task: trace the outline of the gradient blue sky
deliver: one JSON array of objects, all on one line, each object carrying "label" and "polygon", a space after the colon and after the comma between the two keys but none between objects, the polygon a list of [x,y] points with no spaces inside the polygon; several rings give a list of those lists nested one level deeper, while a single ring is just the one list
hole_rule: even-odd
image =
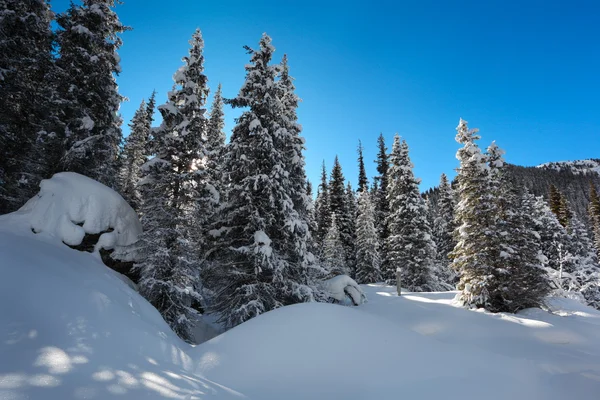
[{"label": "gradient blue sky", "polygon": [[[339,155],[346,178],[356,187],[357,174],[356,157],[357,140],[362,140],[369,179],[375,174],[376,138],[382,131],[390,148],[396,131],[408,141],[416,175],[422,178],[422,190],[436,185],[442,171],[452,176],[457,165],[455,129],[460,116],[481,131],[483,148],[494,139],[506,152],[507,161],[522,165],[600,156],[600,1],[515,0],[311,1],[201,1],[127,0],[116,9],[122,21],[134,29],[123,35],[124,45],[120,51],[123,72],[118,78],[121,93],[131,99],[121,107],[126,124],[141,101],[156,88],[159,102],[164,102],[173,77],[188,49],[188,41],[196,26],[202,30],[205,41],[206,73],[213,91],[221,81],[225,97],[234,97],[243,82],[248,57],[241,46],[256,47],[263,31],[272,36],[278,61],[286,52],[301,102],[299,117],[307,143],[307,174],[317,186],[322,159],[330,170],[334,156]],[[239,111],[226,108],[226,130],[228,134]],[[52,0],[54,10],[60,12],[68,7],[68,0]]]}]

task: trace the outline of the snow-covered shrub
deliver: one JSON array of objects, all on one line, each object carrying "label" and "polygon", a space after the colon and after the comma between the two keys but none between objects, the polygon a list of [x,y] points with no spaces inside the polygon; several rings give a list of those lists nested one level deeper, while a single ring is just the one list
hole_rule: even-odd
[{"label": "snow-covered shrub", "polygon": [[99,255],[100,250],[119,250],[135,243],[142,231],[141,225],[135,212],[123,198],[116,192],[100,183],[85,176],[71,172],[61,172],[40,183],[40,192],[26,203],[18,212],[27,222],[34,233],[57,239],[72,247],[79,246],[91,237],[96,238],[94,243],[87,243],[93,246],[93,253]]},{"label": "snow-covered shrub", "polygon": [[323,284],[324,289],[335,302],[342,302],[347,299],[351,300],[352,304],[356,306],[362,304],[367,300],[366,296],[356,281],[346,275],[339,275],[324,281]]}]

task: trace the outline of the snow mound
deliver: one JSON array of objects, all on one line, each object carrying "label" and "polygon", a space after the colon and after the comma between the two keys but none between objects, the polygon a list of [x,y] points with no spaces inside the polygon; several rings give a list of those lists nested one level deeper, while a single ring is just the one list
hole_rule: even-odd
[{"label": "snow mound", "polygon": [[[56,173],[51,179],[41,181],[39,194],[30,200],[12,216],[26,221],[29,228],[35,233],[57,239],[71,246],[80,245],[86,234],[101,234],[96,245],[96,252],[102,248],[108,250],[127,246],[135,243],[142,231],[141,225],[135,212],[129,205],[118,193],[94,180],[79,174],[71,172]],[[0,223],[13,217],[10,215],[1,217]]]},{"label": "snow mound", "polygon": [[360,305],[366,301],[366,296],[358,284],[353,279],[346,275],[339,275],[323,282],[324,289],[329,293],[332,298],[339,302],[342,302],[349,297],[354,305]]}]

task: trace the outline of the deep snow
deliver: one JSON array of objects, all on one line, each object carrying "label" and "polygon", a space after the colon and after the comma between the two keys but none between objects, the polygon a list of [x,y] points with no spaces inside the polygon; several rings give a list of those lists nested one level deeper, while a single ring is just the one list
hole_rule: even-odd
[{"label": "deep snow", "polygon": [[264,399],[372,399],[376,398],[447,399],[597,399],[600,392],[600,312],[566,299],[553,299],[550,304],[555,314],[533,308],[516,315],[487,313],[454,307],[452,300],[454,293],[409,293],[398,299],[394,288],[380,285],[361,286],[370,301],[356,308],[327,304],[304,304],[281,308],[258,317],[194,348],[175,337],[157,311],[91,254],[81,253],[24,229],[15,234],[15,218],[0,217],[0,399],[174,399],[241,398]]}]

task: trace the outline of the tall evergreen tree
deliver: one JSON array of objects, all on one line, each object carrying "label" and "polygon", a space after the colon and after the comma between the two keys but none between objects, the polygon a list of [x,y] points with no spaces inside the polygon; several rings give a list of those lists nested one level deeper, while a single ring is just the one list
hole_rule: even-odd
[{"label": "tall evergreen tree", "polygon": [[390,211],[387,222],[390,231],[387,247],[390,262],[383,271],[385,280],[391,283],[396,281],[396,269],[401,268],[402,286],[411,291],[427,291],[433,289],[431,271],[436,254],[435,245],[431,237],[431,228],[428,223],[426,207],[419,191],[419,180],[413,176],[413,166],[408,153],[408,146],[405,141],[400,141],[399,135],[395,135],[391,156],[391,166],[389,172],[388,200]]},{"label": "tall evergreen tree", "polygon": [[211,210],[204,210],[200,212],[210,213],[214,212],[218,206],[218,202],[222,200],[221,196],[225,193],[224,186],[221,160],[222,161],[226,138],[224,130],[225,123],[224,118],[222,91],[222,87],[220,83],[214,95],[208,121],[206,137],[206,165],[207,175],[206,180],[213,194],[213,198],[215,201]]},{"label": "tall evergreen tree", "polygon": [[357,190],[360,194],[368,187],[368,180],[365,168],[364,162],[363,151],[363,147],[361,142],[359,139],[359,145],[357,150],[358,152],[358,164],[359,168],[358,181],[358,186]]},{"label": "tall evergreen tree", "polygon": [[572,283],[575,289],[583,296],[586,303],[591,306],[600,309],[600,268],[597,255],[594,250],[594,246],[588,235],[587,229],[577,217],[573,216],[569,222],[568,230],[570,241],[568,250],[572,257],[573,269],[572,278]]},{"label": "tall evergreen tree", "polygon": [[560,223],[565,227],[569,226],[570,221],[573,216],[573,212],[571,211],[571,207],[565,195],[561,193],[560,198],[558,218]]},{"label": "tall evergreen tree", "polygon": [[204,108],[208,94],[207,79],[204,73],[203,41],[200,31],[196,30],[192,37],[188,56],[183,58],[184,64],[174,75],[175,86],[166,104],[159,106],[163,121],[160,127],[153,130],[153,151],[155,156],[143,165],[142,210],[144,231],[141,242],[141,260],[138,266],[141,272],[140,291],[161,313],[165,319],[183,339],[191,341],[191,320],[195,312],[192,305],[201,299],[200,290],[198,246],[203,246],[198,232],[202,230],[202,221],[195,217],[195,208],[203,209],[206,202],[203,183],[206,176],[202,161],[206,155],[206,139],[207,121]]},{"label": "tall evergreen tree", "polygon": [[374,194],[374,201],[376,213],[376,226],[379,233],[380,243],[385,244],[388,236],[388,228],[385,222],[389,212],[389,205],[387,199],[388,176],[389,164],[389,157],[383,134],[380,134],[378,138],[378,152],[376,160],[377,167],[376,167],[378,175],[374,179],[374,185],[377,189]]},{"label": "tall evergreen tree", "polygon": [[130,133],[124,141],[124,145],[120,157],[118,183],[121,194],[124,198],[135,210],[139,210],[140,200],[139,192],[137,185],[141,177],[141,168],[148,159],[149,154],[147,154],[148,142],[150,138],[151,121],[151,115],[154,111],[153,107],[154,99],[154,94],[147,105],[143,99],[130,124]]},{"label": "tall evergreen tree", "polygon": [[[280,130],[290,128],[280,117],[290,112],[283,98],[288,95],[277,82],[282,65],[271,65],[274,48],[268,35],[264,34],[260,41],[258,51],[246,47],[252,61],[246,67],[246,80],[237,97],[228,101],[232,106],[246,109],[237,120],[224,159],[223,169],[230,183],[226,202],[221,209],[211,231],[214,241],[207,255],[206,284],[215,294],[211,309],[219,313],[221,322],[227,326],[234,326],[255,316],[283,305],[315,300],[321,296],[314,283],[315,275],[321,272],[315,265],[313,255],[308,251],[310,236],[307,223],[294,207],[294,200],[300,196],[294,192],[297,178],[287,158],[293,145],[298,146],[298,141],[290,142],[292,134]],[[295,153],[302,155],[302,150],[296,147]]]},{"label": "tall evergreen tree", "polygon": [[436,240],[438,258],[443,265],[448,265],[450,262],[449,255],[452,251],[456,243],[453,236],[453,233],[456,227],[454,220],[454,211],[455,205],[453,191],[446,175],[442,174],[440,178],[438,206],[438,215],[434,221],[434,236]]},{"label": "tall evergreen tree", "polygon": [[590,183],[590,200],[588,206],[588,214],[591,228],[592,228],[593,237],[593,241],[596,252],[600,259],[600,198],[594,185]]},{"label": "tall evergreen tree", "polygon": [[14,211],[37,192],[39,180],[49,177],[49,166],[44,155],[41,139],[48,139],[54,135],[55,122],[54,120],[55,110],[52,103],[53,89],[48,79],[53,69],[52,56],[52,47],[53,37],[50,26],[53,15],[47,2],[43,0],[0,0],[0,207],[0,214]]},{"label": "tall evergreen tree", "polygon": [[325,236],[329,230],[331,223],[331,211],[329,197],[329,186],[327,177],[327,173],[324,161],[323,160],[321,175],[321,180],[318,188],[315,206],[317,229],[317,234],[314,236],[318,243],[322,243]]},{"label": "tall evergreen tree", "polygon": [[550,210],[558,217],[556,218],[560,218],[560,213],[562,196],[560,192],[556,186],[552,184],[551,186],[550,184],[549,197],[549,204]]},{"label": "tall evergreen tree", "polygon": [[452,266],[460,275],[458,300],[464,305],[470,307],[482,307],[491,309],[491,299],[494,286],[494,274],[493,261],[499,258],[497,232],[494,226],[497,209],[494,203],[490,185],[490,180],[488,172],[487,158],[476,143],[480,137],[477,129],[469,129],[466,121],[460,119],[457,129],[456,141],[464,146],[457,153],[457,157],[460,162],[457,178],[458,184],[458,192],[460,200],[455,211],[455,216],[457,227],[455,231],[457,243],[452,253],[453,261]]},{"label": "tall evergreen tree", "polygon": [[344,247],[347,266],[349,271],[353,271],[355,250],[354,247],[354,217],[352,213],[354,210],[354,206],[349,198],[345,184],[345,179],[342,171],[342,167],[337,156],[334,158],[334,164],[332,170],[329,183],[329,204],[331,212],[336,214],[336,222],[340,237]]},{"label": "tall evergreen tree", "polygon": [[117,51],[122,44],[120,34],[129,29],[121,23],[113,9],[118,2],[114,0],[83,0],[82,6],[72,3],[68,10],[57,17],[59,28],[57,35],[59,51],[57,78],[61,83],[59,87],[60,97],[63,101],[61,119],[64,124],[64,142],[59,169],[77,172],[99,181],[111,187],[115,187],[118,148],[122,138],[121,121],[118,111],[123,98],[118,92],[115,76],[121,72]]},{"label": "tall evergreen tree", "polygon": [[381,273],[380,269],[381,261],[379,251],[379,239],[377,231],[375,227],[375,210],[367,186],[359,193],[358,206],[358,210],[356,226],[356,278],[357,282],[362,284],[378,282],[381,280]]}]

